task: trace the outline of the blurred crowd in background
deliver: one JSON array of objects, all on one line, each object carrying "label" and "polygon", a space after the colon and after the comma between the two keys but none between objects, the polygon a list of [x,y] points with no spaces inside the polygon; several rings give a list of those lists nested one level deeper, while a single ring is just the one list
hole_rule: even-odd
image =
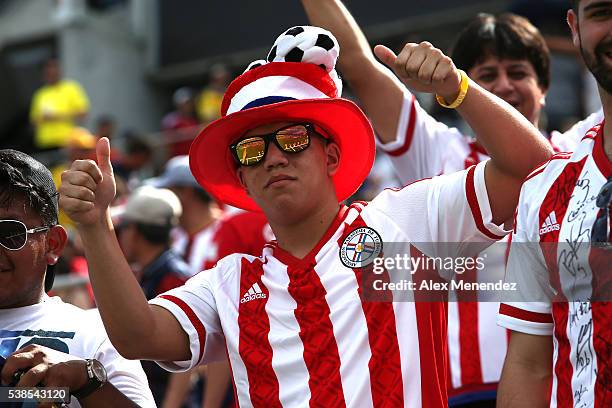
[{"label": "blurred crowd in background", "polygon": [[[120,240],[129,261],[133,262],[134,272],[140,278],[147,297],[152,297],[183,282],[195,272],[174,260],[164,260],[173,264],[150,282],[152,272],[142,273],[149,266],[143,249],[133,248],[143,241],[166,248],[171,243],[189,267],[204,268],[206,258],[214,259],[216,254],[202,255],[193,263],[190,259],[198,233],[209,226],[211,221],[234,215],[234,211],[216,203],[182,170],[188,169],[186,157],[191,142],[201,129],[219,117],[223,93],[233,77],[242,72],[243,66],[231,63],[210,65],[196,81],[188,80],[168,88],[167,113],[159,118],[158,129],[135,129],[131,123],[118,123],[118,112],[110,111],[92,116],[98,95],[75,78],[68,78],[64,73],[71,63],[53,54],[39,67],[40,82],[32,85],[36,90],[30,97],[29,119],[33,149],[27,151],[50,168],[58,187],[61,175],[75,159],[95,159],[95,145],[100,137],[111,139],[111,157],[118,184],[115,206],[123,210],[117,210],[117,232],[124,235]],[[594,81],[586,74],[564,24],[565,1],[531,1],[510,1],[508,10],[528,17],[545,35],[553,55],[552,84],[547,100],[545,128],[563,130],[597,108],[598,99]],[[130,210],[137,215],[140,208],[124,208],[132,195],[143,183],[171,189],[179,199],[182,210],[176,213],[176,227],[171,231],[155,229],[132,231],[125,221]],[[68,218],[61,214],[59,222],[69,230],[69,244],[56,268],[56,278],[53,294],[82,308],[93,308],[95,304],[88,280],[87,264],[76,232]],[[366,200],[374,196],[383,188],[399,185],[388,160],[382,156],[377,158],[373,172],[354,198]],[[201,405],[204,368],[196,373],[187,373],[186,380],[172,390],[185,405],[194,406]],[[151,376],[152,391],[161,407],[170,375],[152,363],[145,371]],[[450,125],[465,128],[453,111],[439,109],[428,97],[423,96],[420,103],[438,119]],[[429,39],[410,32],[409,36],[390,38],[388,44],[396,48],[406,41]],[[126,2],[90,2],[89,6],[102,8],[120,5]],[[13,144],[10,134],[2,134],[2,143]],[[282,23],[277,28],[279,33],[288,23]],[[193,220],[199,216],[201,224],[195,225]],[[204,211],[211,218],[201,218]],[[219,399],[215,404],[224,405]]]}]

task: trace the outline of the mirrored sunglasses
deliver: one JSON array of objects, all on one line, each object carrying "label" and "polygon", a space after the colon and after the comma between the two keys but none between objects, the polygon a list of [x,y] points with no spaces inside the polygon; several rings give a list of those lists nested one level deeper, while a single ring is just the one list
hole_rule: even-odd
[{"label": "mirrored sunglasses", "polygon": [[0,245],[5,248],[13,251],[22,249],[25,245],[27,241],[28,234],[32,234],[49,230],[51,226],[43,226],[30,229],[22,222],[17,220],[0,220]]},{"label": "mirrored sunglasses", "polygon": [[281,151],[288,153],[298,153],[304,150],[310,146],[311,136],[316,133],[314,125],[308,124],[293,124],[277,130],[269,134],[251,136],[243,138],[230,146],[230,149],[236,161],[243,166],[252,166],[258,164],[265,158],[270,142],[274,143]]}]

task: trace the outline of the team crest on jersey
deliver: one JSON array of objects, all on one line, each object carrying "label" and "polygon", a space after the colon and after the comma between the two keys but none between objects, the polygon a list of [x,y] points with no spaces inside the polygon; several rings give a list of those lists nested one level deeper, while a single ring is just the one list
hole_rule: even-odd
[{"label": "team crest on jersey", "polygon": [[354,230],[345,238],[340,248],[340,259],[344,266],[351,268],[357,268],[364,267],[372,263],[378,257],[382,250],[382,240],[378,232],[371,228],[367,227],[362,227]]}]

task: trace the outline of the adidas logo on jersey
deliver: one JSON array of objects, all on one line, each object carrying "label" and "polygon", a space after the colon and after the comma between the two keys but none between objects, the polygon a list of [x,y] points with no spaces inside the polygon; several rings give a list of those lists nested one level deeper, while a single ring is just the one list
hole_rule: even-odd
[{"label": "adidas logo on jersey", "polygon": [[250,289],[244,294],[240,301],[240,303],[246,303],[253,300],[260,299],[265,299],[267,296],[262,291],[258,283],[254,283]]},{"label": "adidas logo on jersey", "polygon": [[550,232],[560,230],[560,226],[557,222],[555,211],[552,211],[546,218],[540,229],[539,234],[543,235]]}]

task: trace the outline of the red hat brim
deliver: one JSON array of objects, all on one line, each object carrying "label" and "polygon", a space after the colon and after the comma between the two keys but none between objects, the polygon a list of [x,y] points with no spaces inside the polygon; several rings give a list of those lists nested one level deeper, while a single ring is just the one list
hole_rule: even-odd
[{"label": "red hat brim", "polygon": [[236,174],[237,165],[230,151],[229,146],[251,129],[269,123],[284,121],[306,122],[318,125],[326,131],[329,137],[338,144],[341,152],[340,164],[333,178],[337,197],[340,202],[350,197],[361,185],[369,173],[374,162],[375,150],[374,132],[370,123],[362,111],[353,102],[339,98],[291,100],[236,112],[216,120],[201,131],[191,145],[189,159],[191,170],[199,184],[220,202],[249,211],[262,211],[240,184]]}]

